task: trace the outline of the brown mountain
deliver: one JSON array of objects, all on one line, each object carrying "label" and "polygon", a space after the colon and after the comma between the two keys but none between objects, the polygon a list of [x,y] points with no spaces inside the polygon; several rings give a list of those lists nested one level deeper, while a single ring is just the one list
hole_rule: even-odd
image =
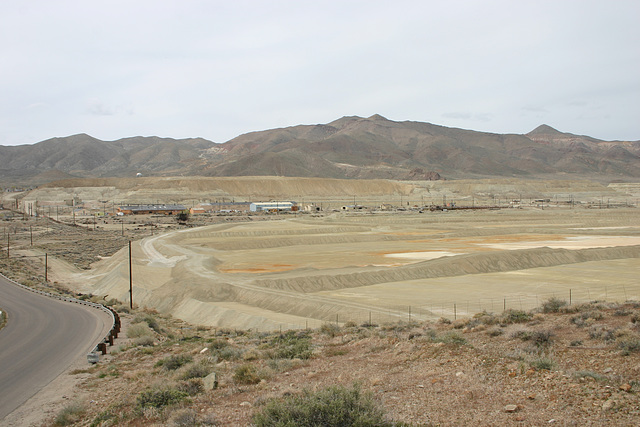
[{"label": "brown mountain", "polygon": [[135,137],[112,141],[101,141],[84,134],[47,140],[33,145],[13,146],[0,146],[0,177],[3,182],[40,182],[56,176],[101,177],[135,176],[138,172],[146,176],[191,175],[216,176],[290,176],[348,178],[426,179],[517,176],[526,177],[554,177],[567,176],[599,178],[603,180],[620,179],[634,179],[640,177],[640,142],[602,141],[589,137],[560,132],[544,124],[526,135],[485,133],[411,121],[397,122],[375,115],[369,118],[345,117],[327,124],[305,125],[248,133],[220,145],[201,138],[179,140],[155,137]]}]

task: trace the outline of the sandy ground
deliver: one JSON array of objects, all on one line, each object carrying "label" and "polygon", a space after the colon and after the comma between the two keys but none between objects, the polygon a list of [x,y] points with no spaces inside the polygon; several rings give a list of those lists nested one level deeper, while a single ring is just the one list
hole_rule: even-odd
[{"label": "sandy ground", "polygon": [[[224,224],[174,231],[148,237],[133,244],[133,301],[199,325],[260,329],[316,327],[327,321],[361,321],[369,319],[380,322],[408,319],[432,319],[470,315],[478,311],[511,308],[529,309],[550,296],[562,296],[576,301],[640,299],[640,287],[634,273],[640,266],[640,212],[636,209],[596,210],[581,209],[560,211],[508,209],[497,211],[469,211],[381,214],[335,214],[324,217],[301,216],[271,221]],[[111,257],[97,262],[90,271],[63,270],[64,279],[81,291],[128,301],[129,283],[128,252],[126,248]]]}]

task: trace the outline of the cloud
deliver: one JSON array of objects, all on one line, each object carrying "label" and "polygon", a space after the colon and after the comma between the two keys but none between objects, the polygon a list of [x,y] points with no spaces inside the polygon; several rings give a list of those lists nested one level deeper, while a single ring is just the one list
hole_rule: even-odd
[{"label": "cloud", "polygon": [[491,121],[493,117],[493,115],[489,113],[482,113],[460,112],[451,112],[442,114],[442,117],[447,118],[458,120],[465,120],[486,122]]},{"label": "cloud", "polygon": [[88,114],[99,116],[111,116],[115,114],[114,110],[112,108],[101,102],[96,100],[97,101],[91,101],[85,110]]},{"label": "cloud", "polygon": [[527,105],[521,108],[526,112],[542,113],[546,113],[549,112],[548,109],[545,108],[540,106],[531,105]]}]

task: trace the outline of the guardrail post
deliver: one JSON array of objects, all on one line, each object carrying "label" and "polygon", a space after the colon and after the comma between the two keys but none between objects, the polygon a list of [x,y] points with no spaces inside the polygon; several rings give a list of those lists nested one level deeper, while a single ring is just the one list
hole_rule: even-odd
[{"label": "guardrail post", "polygon": [[101,351],[104,356],[107,352],[106,345],[106,343],[102,342],[97,345],[98,350]]}]

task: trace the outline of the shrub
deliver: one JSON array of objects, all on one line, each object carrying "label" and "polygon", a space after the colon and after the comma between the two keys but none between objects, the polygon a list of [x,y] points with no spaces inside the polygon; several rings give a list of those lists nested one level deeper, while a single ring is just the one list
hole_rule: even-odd
[{"label": "shrub", "polygon": [[475,314],[473,317],[475,320],[482,324],[489,325],[493,325],[498,323],[499,322],[499,318],[495,315],[484,310],[484,311]]},{"label": "shrub", "polygon": [[521,310],[509,309],[504,312],[501,317],[501,323],[505,323],[509,324],[514,323],[524,323],[529,321],[533,318],[531,314]]},{"label": "shrub", "polygon": [[139,408],[153,407],[158,408],[181,402],[187,398],[187,393],[173,388],[163,388],[159,389],[149,389],[142,392],[137,396],[137,404]]},{"label": "shrub", "polygon": [[545,357],[541,357],[531,361],[530,364],[532,367],[538,370],[551,370],[555,367],[555,363],[552,359]]},{"label": "shrub", "polygon": [[511,332],[509,336],[512,339],[520,339],[523,341],[527,341],[531,339],[532,333],[530,330],[522,328],[518,329],[516,329]]},{"label": "shrub", "polygon": [[640,352],[640,338],[636,337],[626,337],[618,342],[618,347],[622,350],[622,354],[626,356],[632,354],[630,353],[635,353]]},{"label": "shrub", "polygon": [[297,358],[302,359],[306,359],[310,358],[312,354],[311,339],[307,332],[288,331],[275,337],[270,344],[275,348],[274,357],[279,358],[292,359]]},{"label": "shrub", "polygon": [[339,334],[341,329],[340,326],[337,325],[333,323],[323,323],[321,326],[320,331],[325,334],[330,336],[332,338]]},{"label": "shrub", "polygon": [[190,396],[194,396],[204,391],[204,384],[201,378],[192,378],[178,383],[178,390],[184,392]]},{"label": "shrub", "polygon": [[615,339],[615,330],[612,330],[603,325],[593,325],[589,330],[589,336],[593,339],[601,339],[605,341],[610,341]]},{"label": "shrub", "polygon": [[237,367],[234,372],[233,378],[236,383],[241,384],[249,385],[250,384],[256,384],[260,382],[260,378],[256,369],[254,365],[246,364]]},{"label": "shrub", "polygon": [[133,324],[128,328],[127,333],[127,337],[132,338],[138,338],[144,336],[153,336],[153,332],[151,331],[146,323],[142,322],[143,323],[137,323]]},{"label": "shrub", "polygon": [[154,345],[154,338],[151,336],[140,336],[142,337],[136,338],[133,342],[135,346],[144,346],[149,347]]},{"label": "shrub", "polygon": [[367,321],[363,323],[360,326],[364,328],[374,328],[379,326],[378,324],[371,322]]},{"label": "shrub", "polygon": [[186,367],[182,373],[181,378],[185,380],[196,378],[203,378],[207,376],[211,371],[210,367],[202,363],[193,364]]},{"label": "shrub", "polygon": [[575,324],[575,325],[579,327],[583,327],[591,324],[595,321],[601,320],[605,316],[601,312],[597,311],[585,311],[571,318],[571,322]]},{"label": "shrub", "polygon": [[57,415],[54,422],[54,425],[59,426],[65,426],[73,424],[81,420],[86,410],[83,404],[77,403],[72,403],[61,410]]},{"label": "shrub", "polygon": [[504,332],[503,328],[495,327],[490,329],[487,332],[488,335],[494,337],[502,335]]},{"label": "shrub", "polygon": [[158,333],[162,333],[163,332],[157,321],[153,316],[149,314],[144,314],[146,315],[140,315],[135,318],[134,317],[133,323],[146,323],[148,327]]},{"label": "shrub", "polygon": [[186,427],[190,427],[198,425],[198,414],[195,410],[191,409],[180,409],[173,413],[171,417],[171,420],[175,426]]},{"label": "shrub", "polygon": [[215,339],[210,343],[209,347],[210,351],[219,350],[223,349],[229,346],[229,343],[224,339]]},{"label": "shrub", "polygon": [[439,342],[447,344],[459,345],[463,345],[467,343],[466,339],[458,333],[450,331],[440,336],[437,336],[431,339],[435,342]]},{"label": "shrub", "polygon": [[90,427],[95,427],[107,425],[116,425],[119,417],[117,413],[111,408],[106,410],[99,413],[94,419],[90,425]]},{"label": "shrub", "polygon": [[572,375],[576,378],[591,378],[599,382],[604,382],[608,381],[608,378],[600,374],[590,371],[577,371]]},{"label": "shrub", "polygon": [[389,426],[394,425],[385,420],[384,412],[376,404],[371,393],[363,393],[358,385],[354,385],[351,389],[340,386],[332,386],[314,393],[306,390],[301,394],[288,396],[282,399],[275,399],[267,402],[263,410],[253,415],[253,422],[255,426],[328,426]]},{"label": "shrub", "polygon": [[241,358],[243,354],[242,350],[229,346],[230,347],[225,347],[218,350],[211,352],[221,360],[237,360]]},{"label": "shrub", "polygon": [[168,370],[175,370],[193,361],[192,356],[183,354],[178,355],[173,355],[163,359],[157,362],[155,366],[160,367],[161,366]]},{"label": "shrub", "polygon": [[542,311],[545,313],[557,313],[561,311],[561,309],[567,305],[567,302],[558,298],[552,297],[542,303]]},{"label": "shrub", "polygon": [[536,331],[531,334],[531,340],[536,346],[540,347],[544,347],[548,346],[551,342],[554,334],[550,331]]}]

